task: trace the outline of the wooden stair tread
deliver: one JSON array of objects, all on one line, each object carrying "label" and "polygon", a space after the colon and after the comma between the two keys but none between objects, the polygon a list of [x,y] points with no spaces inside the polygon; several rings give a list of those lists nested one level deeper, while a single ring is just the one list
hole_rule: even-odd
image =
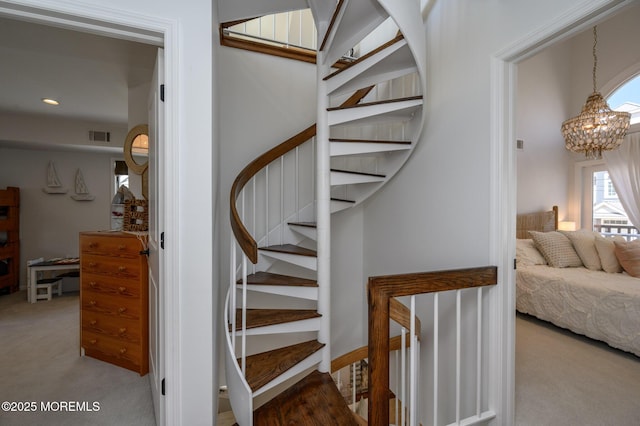
[{"label": "wooden stair tread", "polygon": [[254,392],[285,372],[309,356],[321,349],[324,345],[316,340],[312,340],[253,355],[247,357],[246,364],[246,379],[249,386]]},{"label": "wooden stair tread", "polygon": [[330,138],[329,141],[332,142],[356,143],[384,144],[394,144],[407,145],[411,145],[412,141],[405,141],[383,140],[375,140],[357,139],[335,138]]},{"label": "wooden stair tread", "polygon": [[277,252],[298,255],[312,257],[317,257],[316,251],[291,244],[285,244],[281,245],[275,245],[264,247],[260,247],[259,250]]},{"label": "wooden stair tread", "polygon": [[[314,318],[321,317],[321,315],[314,310],[301,310],[279,309],[247,309],[246,319],[247,323],[246,328],[249,329],[304,320]],[[242,330],[242,309],[238,308],[236,311],[236,330]]]},{"label": "wooden stair tread", "polygon": [[404,39],[404,37],[402,34],[398,34],[395,38],[387,42],[375,49],[360,57],[356,60],[352,62],[323,78],[324,81],[328,80],[343,71],[355,65],[364,61],[370,57],[374,55],[400,41]]},{"label": "wooden stair tread", "polygon": [[330,200],[333,201],[349,203],[355,203],[355,200],[344,199],[332,197],[331,198]]},{"label": "wooden stair tread", "polygon": [[381,177],[382,178],[387,177],[384,175],[380,174],[370,173],[355,171],[331,168],[330,171],[335,172],[353,174],[367,176]]},{"label": "wooden stair tread", "polygon": [[358,425],[344,399],[336,387],[329,373],[321,373],[315,370],[297,383],[258,409],[254,413],[254,426],[319,425],[354,426]]},{"label": "wooden stair tread", "polygon": [[392,103],[423,99],[422,95],[415,96],[385,100],[371,102],[365,103],[360,103],[355,105],[347,106],[343,106],[333,107],[327,108],[327,111],[332,111],[343,110],[351,108],[357,108]]},{"label": "wooden stair tread", "polygon": [[[284,286],[314,287],[318,287],[317,282],[313,280],[291,276],[272,273],[262,271],[247,276],[247,284],[252,285],[261,285]],[[242,280],[238,280],[237,283],[242,285]]]},{"label": "wooden stair tread", "polygon": [[317,228],[317,223],[315,222],[288,222],[288,225],[306,227],[313,228]]}]

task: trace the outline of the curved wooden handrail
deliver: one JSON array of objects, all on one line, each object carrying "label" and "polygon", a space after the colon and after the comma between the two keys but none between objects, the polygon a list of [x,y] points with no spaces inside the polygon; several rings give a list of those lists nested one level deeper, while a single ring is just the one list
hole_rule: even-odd
[{"label": "curved wooden handrail", "polygon": [[[363,346],[340,356],[331,362],[331,373],[335,372],[347,366],[364,359],[368,358],[368,346]],[[401,349],[402,345],[402,336],[395,336],[389,340],[389,351],[395,351]],[[407,339],[405,342],[405,347],[410,347],[411,339]]]},{"label": "curved wooden handrail", "polygon": [[[389,301],[389,317],[393,320],[398,323],[405,328],[409,330],[411,329],[411,314],[410,309],[396,299],[392,297]],[[421,323],[418,317],[415,317],[415,333],[418,340],[420,340],[421,330]]]},{"label": "curved wooden handrail", "polygon": [[[236,201],[246,183],[261,170],[273,161],[299,146],[316,135],[316,124],[313,124],[304,130],[264,153],[243,168],[234,181],[231,188],[230,195],[230,220],[233,233],[242,250],[253,264],[257,263],[258,259],[258,250],[257,243],[242,222],[236,206]],[[369,93],[373,88],[372,86],[358,90],[340,106],[347,107],[355,105]]]}]

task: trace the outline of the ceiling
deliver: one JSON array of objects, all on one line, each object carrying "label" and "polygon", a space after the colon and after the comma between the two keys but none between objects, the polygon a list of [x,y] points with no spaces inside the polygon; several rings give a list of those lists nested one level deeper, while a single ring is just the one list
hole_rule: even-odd
[{"label": "ceiling", "polygon": [[[4,112],[23,114],[43,114],[49,116],[112,123],[128,123],[128,90],[151,80],[157,47],[130,41],[106,37],[22,21],[0,18],[0,114]],[[41,98],[56,98],[60,103],[59,107],[43,104]]]}]

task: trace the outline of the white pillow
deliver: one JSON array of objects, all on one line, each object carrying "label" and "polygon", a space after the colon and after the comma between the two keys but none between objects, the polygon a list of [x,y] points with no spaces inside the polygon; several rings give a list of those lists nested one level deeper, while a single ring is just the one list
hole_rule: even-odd
[{"label": "white pillow", "polygon": [[596,232],[585,229],[574,231],[558,231],[560,232],[569,238],[576,252],[587,269],[594,270],[601,270],[602,268],[600,258],[595,245],[595,238]]},{"label": "white pillow", "polygon": [[570,267],[579,267],[584,265],[573,247],[571,241],[564,235],[557,231],[545,232],[533,231],[529,231],[537,248],[542,254],[550,266],[559,268]]},{"label": "white pillow", "polygon": [[606,238],[600,234],[596,234],[595,239],[595,246],[601,261],[602,268],[605,272],[612,273],[619,273],[623,270],[616,256],[614,241],[626,242],[626,241],[623,237],[617,236],[610,238]]},{"label": "white pillow", "polygon": [[542,255],[535,246],[533,239],[516,239],[516,257],[517,265],[546,265],[547,263]]}]

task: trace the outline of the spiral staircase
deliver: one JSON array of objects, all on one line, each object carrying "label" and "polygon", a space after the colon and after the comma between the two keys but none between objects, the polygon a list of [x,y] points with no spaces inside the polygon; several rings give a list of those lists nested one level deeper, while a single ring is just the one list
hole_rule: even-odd
[{"label": "spiral staircase", "polygon": [[[419,0],[340,0],[337,4],[333,1],[309,0],[318,33],[317,72],[317,122],[249,163],[238,175],[231,190],[231,214],[230,283],[225,305],[226,375],[229,398],[237,422],[240,426],[267,424],[362,424],[346,407],[332,402],[337,391],[331,380],[330,291],[340,291],[330,286],[330,214],[359,205],[394,176],[410,156],[418,141],[424,121],[425,67],[426,52]],[[239,2],[246,6],[246,18],[268,13],[268,2]],[[346,51],[362,51],[359,58],[340,68],[334,67]],[[269,167],[280,170],[280,188],[275,195],[268,190],[274,184]],[[299,6],[295,0],[274,2],[274,12]],[[272,218],[273,206],[280,206],[279,219]],[[314,171],[309,175],[300,174],[308,163]],[[284,177],[288,169],[295,169],[294,178]],[[251,10],[251,3],[259,3],[260,10]]]}]

